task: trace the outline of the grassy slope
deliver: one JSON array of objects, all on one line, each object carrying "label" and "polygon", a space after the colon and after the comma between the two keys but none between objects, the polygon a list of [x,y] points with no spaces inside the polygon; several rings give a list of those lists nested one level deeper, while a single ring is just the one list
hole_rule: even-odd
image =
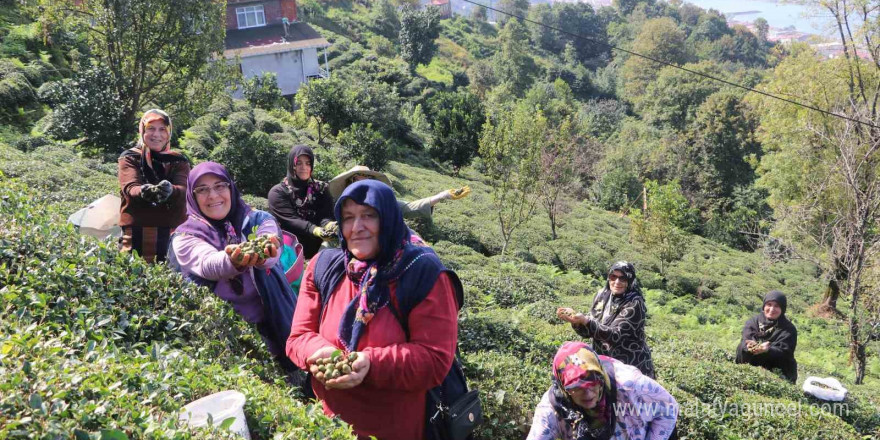
[{"label": "grassy slope", "polygon": [[[803,312],[820,298],[821,285],[812,266],[799,262],[770,264],[759,254],[739,252],[695,236],[685,258],[671,267],[667,276],[681,285],[675,293],[653,288],[646,291],[650,317],[647,332],[662,383],[668,387],[690,413],[683,415],[684,430],[694,438],[718,436],[749,437],[758,432],[778,436],[792,429],[801,436],[856,438],[854,424],[863,435],[879,433],[880,360],[875,357],[870,364],[868,377],[864,386],[852,386],[852,368],[847,364],[846,323],[808,318]],[[436,206],[433,227],[420,229],[433,240],[442,258],[458,270],[468,290],[468,304],[462,322],[461,343],[469,368],[486,394],[490,414],[502,416],[511,425],[490,427],[507,436],[529,423],[529,411],[548,385],[547,364],[557,344],[579,336],[552,316],[559,304],[586,310],[599,284],[596,271],[621,258],[633,261],[650,286],[659,287],[656,265],[630,244],[627,236],[629,224],[625,217],[579,204],[564,218],[559,240],[551,241],[549,224],[540,211],[520,231],[510,253],[534,261],[549,263],[548,250],[582,266],[566,272],[548,264],[527,264],[516,258],[487,257],[473,249],[494,252],[501,247],[487,186],[473,169],[468,169],[458,178],[401,163],[393,163],[390,170],[395,188],[404,199],[424,197],[442,189],[467,184],[473,188],[472,196]],[[743,322],[755,313],[764,292],[776,288],[784,290],[790,298],[789,315],[799,328],[798,357],[800,382],[794,387],[770,372],[732,363]],[[833,416],[777,417],[757,430],[755,417],[706,419],[694,412],[708,404],[718,413],[721,405],[767,402],[804,405],[805,414],[814,402],[802,396],[799,386],[809,375],[834,375],[847,383],[859,409],[841,419]],[[525,289],[541,291],[543,285],[547,292],[532,295],[521,293],[516,304],[510,307],[507,294]],[[498,287],[484,281],[494,276],[520,281]],[[700,300],[690,287],[703,283],[705,299]],[[587,257],[581,260],[565,253],[572,249]],[[821,426],[839,426],[832,436]]]}]

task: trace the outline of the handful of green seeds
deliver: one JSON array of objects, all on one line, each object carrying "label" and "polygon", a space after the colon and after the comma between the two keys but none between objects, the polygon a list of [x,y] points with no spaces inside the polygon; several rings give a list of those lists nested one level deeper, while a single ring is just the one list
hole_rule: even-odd
[{"label": "handful of green seeds", "polygon": [[318,371],[314,377],[320,381],[335,379],[351,373],[353,363],[357,358],[357,353],[353,352],[347,355],[338,351],[332,357],[316,359],[315,363],[318,367]]},{"label": "handful of green seeds", "polygon": [[240,252],[239,259],[243,259],[248,256],[256,254],[259,260],[266,259],[268,256],[265,251],[266,247],[271,244],[271,234],[265,234],[260,236],[249,237],[250,241],[245,242],[239,245]]}]

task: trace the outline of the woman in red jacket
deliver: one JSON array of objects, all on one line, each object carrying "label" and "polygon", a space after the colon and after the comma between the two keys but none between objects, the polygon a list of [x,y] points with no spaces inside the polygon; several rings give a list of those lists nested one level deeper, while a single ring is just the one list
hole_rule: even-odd
[{"label": "woman in red jacket", "polygon": [[[360,438],[376,437],[381,440],[416,440],[425,438],[425,397],[428,390],[440,384],[450,369],[457,344],[457,309],[452,283],[439,259],[430,248],[413,244],[391,188],[375,179],[353,184],[344,191],[335,205],[335,214],[340,230],[340,249],[327,249],[319,252],[305,273],[287,345],[287,355],[302,369],[308,368],[317,376],[316,360],[329,357],[337,350],[356,354],[351,373],[334,379],[312,377],[312,386],[318,399],[322,400],[325,414],[338,416],[352,426]],[[412,303],[410,298],[422,298],[406,312],[399,306]]]}]

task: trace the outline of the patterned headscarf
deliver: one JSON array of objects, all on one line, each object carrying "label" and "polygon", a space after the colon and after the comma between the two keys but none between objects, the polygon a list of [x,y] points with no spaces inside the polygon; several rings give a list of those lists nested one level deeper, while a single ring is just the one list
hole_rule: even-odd
[{"label": "patterned headscarf", "polygon": [[[430,248],[416,245],[411,242],[411,234],[403,219],[402,213],[391,188],[383,183],[375,180],[365,180],[353,184],[346,188],[336,203],[334,211],[335,217],[340,224],[339,233],[340,247],[346,254],[346,270],[348,278],[358,289],[358,293],[346,309],[340,323],[338,338],[348,351],[355,351],[361,334],[377,312],[389,304],[390,298],[389,283],[399,279],[420,259],[420,265],[436,260],[436,268],[443,268],[439,260]],[[376,257],[367,261],[358,260],[348,249],[343,232],[341,213],[344,202],[350,199],[361,205],[369,206],[376,210],[380,218],[379,251]],[[411,289],[402,279],[398,286],[399,292]]]},{"label": "patterned headscarf", "polygon": [[[154,166],[154,161],[162,163],[168,163],[188,160],[178,152],[171,151],[170,146],[171,133],[173,132],[173,127],[171,119],[169,115],[163,111],[158,109],[153,109],[145,112],[140,121],[138,129],[139,133],[137,146],[135,148],[141,150],[141,170],[147,183],[156,184],[166,178],[164,166]],[[157,121],[161,121],[166,125],[169,135],[168,140],[160,152],[154,152],[148,147],[144,141],[147,126],[151,123]]]},{"label": "patterned headscarf", "polygon": [[[611,367],[604,366],[602,360],[591,347],[584,343],[567,341],[561,346],[554,357],[552,368],[553,382],[550,394],[550,402],[559,418],[566,423],[576,440],[609,439],[615,433],[616,415],[613,407],[616,402],[616,385]],[[602,386],[602,393],[596,406],[591,409],[582,408],[573,401],[567,391],[578,388],[590,388],[598,384]]]}]

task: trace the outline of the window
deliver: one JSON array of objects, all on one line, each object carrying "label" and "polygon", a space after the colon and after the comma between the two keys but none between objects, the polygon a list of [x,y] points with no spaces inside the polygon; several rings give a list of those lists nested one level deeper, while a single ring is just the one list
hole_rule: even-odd
[{"label": "window", "polygon": [[257,6],[252,6],[236,8],[236,11],[238,23],[238,28],[241,29],[264,26],[266,25],[265,15],[263,5],[255,5]]}]

